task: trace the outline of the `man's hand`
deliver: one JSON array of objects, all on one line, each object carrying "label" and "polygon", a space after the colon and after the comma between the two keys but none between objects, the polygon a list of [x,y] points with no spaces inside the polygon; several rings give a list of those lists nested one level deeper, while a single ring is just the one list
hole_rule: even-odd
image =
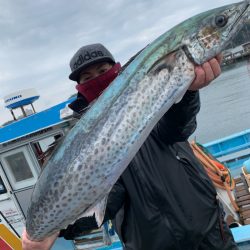
[{"label": "man's hand", "polygon": [[221,74],[221,69],[220,65],[223,57],[222,54],[219,54],[219,55],[205,63],[200,66],[196,66],[195,69],[196,77],[191,85],[190,84],[189,90],[193,91],[198,90],[208,85],[209,85],[210,82],[216,78]]},{"label": "man's hand", "polygon": [[25,250],[50,250],[58,236],[59,233],[56,233],[49,237],[43,240],[38,242],[30,240],[28,235],[26,231],[27,230],[24,230],[22,236],[22,249]]}]

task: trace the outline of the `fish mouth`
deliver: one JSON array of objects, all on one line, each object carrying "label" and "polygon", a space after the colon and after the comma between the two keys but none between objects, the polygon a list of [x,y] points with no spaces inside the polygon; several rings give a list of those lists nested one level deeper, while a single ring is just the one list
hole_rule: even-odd
[{"label": "fish mouth", "polygon": [[[215,46],[214,49],[210,46],[211,47],[205,47],[207,46],[203,41],[203,37],[194,36],[191,43],[196,44],[196,48],[200,48],[200,54],[205,56],[202,57],[198,54],[196,50],[195,50],[187,44],[183,44],[182,48],[186,55],[189,59],[194,65],[200,65],[206,61],[207,60],[206,51],[207,50],[211,50],[211,51],[208,55],[210,59],[213,55],[213,57],[222,51],[220,50],[224,48],[226,48],[225,47],[227,43],[221,45],[219,50],[217,50]],[[232,19],[231,23],[224,32],[221,33],[221,37],[225,38],[223,39],[229,41],[231,35],[235,32],[237,33],[237,31],[246,20],[247,19],[249,19],[248,14],[250,10],[250,0],[246,0],[246,1],[239,3],[237,7],[237,14],[234,14],[233,21]],[[231,16],[227,16],[228,19]],[[202,59],[205,58],[205,60]]]},{"label": "fish mouth", "polygon": [[[177,50],[163,56],[154,63],[147,72],[147,74],[154,75],[158,75],[162,70],[167,69],[169,73],[173,69],[174,61],[176,58],[176,56],[178,49]],[[244,18],[247,18],[247,14],[250,10],[250,0],[245,0],[245,1],[241,3],[239,3],[243,5],[239,11],[240,12],[241,12],[235,19],[230,26],[226,34],[224,34],[225,37],[229,36],[236,29],[238,29],[238,23],[243,22]],[[192,54],[189,50],[189,48],[187,44],[182,44],[184,45],[180,46],[179,50],[183,50],[189,60],[195,65],[199,64],[193,56]],[[195,39],[198,45],[199,43],[202,48],[200,40],[197,38],[195,38]]]},{"label": "fish mouth", "polygon": [[243,21],[243,19],[246,14],[246,13],[250,11],[250,0],[246,0],[245,3],[246,3],[245,7],[242,12],[236,19],[232,24],[230,30],[229,28],[228,34],[230,34],[233,30],[235,25],[238,24],[242,19]]}]

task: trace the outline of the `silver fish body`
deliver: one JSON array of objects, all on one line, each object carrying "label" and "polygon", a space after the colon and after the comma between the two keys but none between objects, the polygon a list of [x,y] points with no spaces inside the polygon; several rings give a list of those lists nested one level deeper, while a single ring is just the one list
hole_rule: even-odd
[{"label": "silver fish body", "polygon": [[41,174],[35,186],[27,215],[26,225],[29,236],[34,240],[40,240],[66,227],[80,216],[86,216],[95,213],[98,224],[102,223],[107,197],[112,187],[139,149],[156,124],[172,105],[181,98],[192,82],[195,76],[194,69],[194,64],[201,64],[221,52],[230,40],[242,26],[245,20],[249,15],[249,1],[238,3],[208,11],[191,18],[175,27],[158,38],[144,49],[112,83],[104,92],[68,134],[61,146],[52,157]]}]

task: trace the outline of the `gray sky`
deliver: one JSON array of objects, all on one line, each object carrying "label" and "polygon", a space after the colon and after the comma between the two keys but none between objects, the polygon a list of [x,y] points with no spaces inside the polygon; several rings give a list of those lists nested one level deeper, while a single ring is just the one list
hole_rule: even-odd
[{"label": "gray sky", "polygon": [[65,100],[71,95],[75,93],[75,83],[67,79],[70,72],[69,61],[72,56],[81,46],[92,43],[103,43],[113,54],[115,58],[123,64],[134,54],[170,28],[189,17],[206,10],[235,2],[235,0],[211,0],[207,1],[189,0],[106,0],[74,0],[70,1],[66,0],[0,0],[0,85],[0,124],[13,119],[9,111],[4,106],[3,97],[16,91],[28,88],[35,88],[41,97],[34,104],[36,110],[40,111]]}]

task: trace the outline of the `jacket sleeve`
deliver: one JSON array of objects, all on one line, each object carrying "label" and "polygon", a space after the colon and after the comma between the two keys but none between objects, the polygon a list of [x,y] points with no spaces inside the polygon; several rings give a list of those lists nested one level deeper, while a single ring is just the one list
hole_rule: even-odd
[{"label": "jacket sleeve", "polygon": [[[122,206],[123,205],[126,192],[122,182],[121,177],[114,185],[109,194],[104,218],[104,222],[115,217],[116,214]],[[81,235],[88,234],[90,231],[98,228],[98,226],[95,219],[95,216],[91,216],[89,217],[83,217],[79,219],[73,224],[68,226],[67,228],[60,231],[59,237],[63,237],[67,240],[72,240],[76,237]]]},{"label": "jacket sleeve", "polygon": [[104,222],[108,220],[112,220],[123,205],[127,195],[127,193],[121,177],[120,177],[111,190],[108,197],[106,210],[105,213]]},{"label": "jacket sleeve", "polygon": [[180,141],[184,141],[188,139],[190,135],[194,132],[197,126],[196,117],[200,109],[200,100],[198,91],[187,91],[180,102],[172,106],[168,111],[161,119],[158,123],[156,127],[157,132],[160,137],[161,138],[168,143],[174,143]]}]

